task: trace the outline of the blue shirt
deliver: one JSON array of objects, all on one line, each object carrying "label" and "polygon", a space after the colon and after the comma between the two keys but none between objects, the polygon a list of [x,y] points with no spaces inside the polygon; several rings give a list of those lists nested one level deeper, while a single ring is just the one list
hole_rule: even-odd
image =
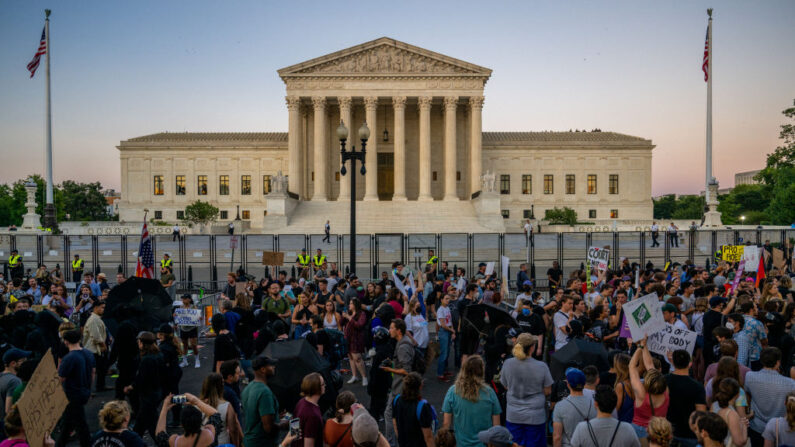
[{"label": "blue shirt", "polygon": [[92,353],[86,349],[72,350],[62,359],[58,372],[59,376],[64,379],[63,386],[66,395],[69,401],[77,403],[84,404],[88,402],[90,396],[91,390],[92,375],[94,366],[94,357]]},{"label": "blue shirt", "polygon": [[750,346],[749,357],[749,362],[759,360],[761,355],[762,345],[761,341],[767,339],[767,333],[765,327],[762,322],[748,315],[744,315],[745,324],[744,322],[743,332],[747,334]]},{"label": "blue shirt", "polygon": [[749,366],[750,360],[751,345],[748,336],[743,330],[734,334],[733,337],[738,346],[738,351],[737,360],[738,364],[745,366]]},{"label": "blue shirt", "polygon": [[224,315],[227,324],[227,328],[232,334],[236,335],[235,328],[236,324],[240,321],[241,317],[238,313],[231,311],[227,311]]}]

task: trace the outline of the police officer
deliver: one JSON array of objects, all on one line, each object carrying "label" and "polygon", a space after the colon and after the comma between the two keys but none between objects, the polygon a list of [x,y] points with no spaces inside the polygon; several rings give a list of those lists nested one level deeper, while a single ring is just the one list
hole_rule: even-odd
[{"label": "police officer", "polygon": [[306,248],[301,248],[301,254],[299,254],[296,260],[296,265],[299,271],[299,276],[302,276],[308,278],[309,274],[310,256],[306,252]]},{"label": "police officer", "polygon": [[163,268],[167,268],[172,269],[172,261],[170,258],[169,254],[165,253],[164,252],[163,258],[160,262],[161,269]]},{"label": "police officer", "polygon": [[71,261],[72,277],[72,281],[76,283],[80,282],[82,278],[84,269],[84,261],[80,258],[79,254],[75,254],[72,263]]},{"label": "police officer", "polygon": [[435,268],[437,263],[438,263],[438,258],[435,254],[434,250],[429,250],[428,253],[429,260],[425,264],[433,267],[431,268]]},{"label": "police officer", "polygon": [[323,253],[322,255],[322,249],[318,248],[315,256],[312,258],[315,270],[318,270],[322,268],[324,263],[326,262],[326,257]]},{"label": "police officer", "polygon": [[24,267],[22,261],[22,256],[19,255],[17,249],[12,250],[7,263],[11,280],[18,277],[20,278],[24,276]]}]

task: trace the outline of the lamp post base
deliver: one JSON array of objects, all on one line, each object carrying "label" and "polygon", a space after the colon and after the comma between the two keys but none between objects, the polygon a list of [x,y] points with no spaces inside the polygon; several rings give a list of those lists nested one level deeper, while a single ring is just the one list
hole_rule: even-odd
[{"label": "lamp post base", "polygon": [[44,208],[44,227],[50,229],[52,233],[56,233],[57,229],[56,212],[54,204],[46,204]]}]

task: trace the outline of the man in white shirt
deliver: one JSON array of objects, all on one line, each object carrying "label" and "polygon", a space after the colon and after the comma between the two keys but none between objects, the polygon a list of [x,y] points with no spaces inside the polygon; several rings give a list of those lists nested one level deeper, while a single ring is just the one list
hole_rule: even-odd
[{"label": "man in white shirt", "polygon": [[564,296],[560,303],[560,309],[554,314],[555,340],[555,352],[561,349],[568,343],[571,330],[570,323],[573,318],[573,299],[569,296]]},{"label": "man in white shirt", "polygon": [[172,242],[180,238],[180,228],[178,224],[174,224],[174,225],[172,228]]},{"label": "man in white shirt", "polygon": [[656,247],[660,246],[659,241],[658,243],[659,229],[658,225],[657,225],[655,220],[655,222],[653,222],[650,228],[652,240],[652,244],[651,247]]}]

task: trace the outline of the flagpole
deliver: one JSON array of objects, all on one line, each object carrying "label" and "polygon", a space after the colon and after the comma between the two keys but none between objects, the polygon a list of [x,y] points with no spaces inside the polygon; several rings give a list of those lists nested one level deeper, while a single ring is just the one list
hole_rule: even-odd
[{"label": "flagpole", "polygon": [[705,191],[705,203],[711,203],[710,190],[710,185],[713,176],[712,173],[712,68],[714,63],[713,56],[712,31],[712,14],[713,8],[707,10],[709,16],[708,29],[708,64],[707,68],[708,72],[707,79],[707,112],[706,135],[706,168]]},{"label": "flagpole", "polygon": [[51,124],[52,120],[51,105],[50,70],[50,57],[52,50],[50,44],[49,19],[52,10],[46,9],[45,12],[46,17],[45,24],[46,52],[46,65],[45,69],[46,73],[46,179],[45,222],[44,224],[45,228],[54,229],[56,226],[56,220],[53,196],[53,181],[52,158],[52,131]]}]

